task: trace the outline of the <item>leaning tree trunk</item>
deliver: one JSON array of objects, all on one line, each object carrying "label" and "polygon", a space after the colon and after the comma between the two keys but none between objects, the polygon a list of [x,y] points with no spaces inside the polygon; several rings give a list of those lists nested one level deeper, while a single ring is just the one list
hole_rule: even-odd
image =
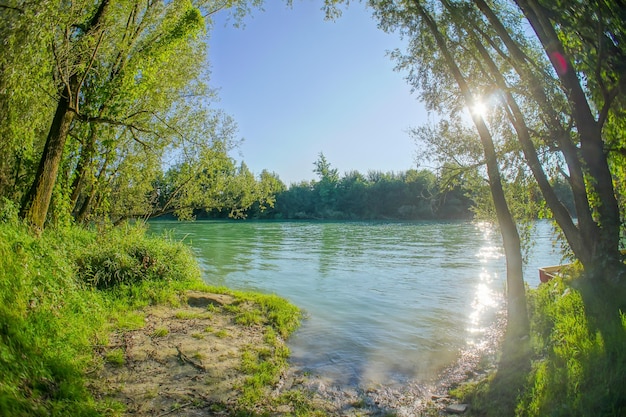
[{"label": "leaning tree trunk", "polygon": [[[36,175],[32,185],[22,204],[21,215],[37,232],[42,232],[62,158],[66,140],[73,120],[78,110],[80,88],[86,78],[86,72],[79,74],[73,69],[81,66],[79,62],[81,54],[73,51],[68,55],[69,59],[65,63],[57,62],[58,65],[66,66],[70,73],[64,81],[65,87],[61,93]],[[80,39],[100,33],[100,41],[104,32],[101,27],[111,0],[101,0],[94,14],[82,28],[82,35],[76,39],[65,39],[69,42],[78,44]],[[89,71],[101,42],[97,41],[89,56],[91,60],[84,71]],[[74,24],[72,26],[79,27]]]},{"label": "leaning tree trunk", "polygon": [[75,113],[70,108],[67,87],[60,98],[57,107],[46,141],[35,178],[31,187],[23,202],[20,213],[22,218],[40,234],[43,229],[62,158],[66,140]]},{"label": "leaning tree trunk", "polygon": [[[510,337],[521,337],[529,333],[529,325],[523,276],[523,262],[520,239],[517,227],[508,206],[502,186],[501,177],[494,145],[492,137],[482,117],[472,114],[473,121],[478,131],[486,160],[489,184],[499,226],[501,231],[506,258],[507,278],[507,313],[508,317],[507,332]],[[472,103],[472,94],[464,77],[449,50],[436,24],[428,13],[419,3],[415,2],[416,9],[432,33],[449,69],[461,91],[466,103]]]}]

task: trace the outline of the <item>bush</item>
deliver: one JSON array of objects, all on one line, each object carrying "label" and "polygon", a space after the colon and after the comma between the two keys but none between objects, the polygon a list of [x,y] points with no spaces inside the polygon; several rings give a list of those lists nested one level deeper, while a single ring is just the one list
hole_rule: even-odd
[{"label": "bush", "polygon": [[83,280],[99,289],[111,288],[121,284],[134,284],[143,280],[180,281],[199,279],[200,275],[198,267],[189,249],[180,242],[169,241],[161,238],[152,238],[146,237],[144,228],[139,226],[126,226],[121,228],[108,231],[103,242],[100,238],[85,248],[75,261],[78,268],[78,276]]}]

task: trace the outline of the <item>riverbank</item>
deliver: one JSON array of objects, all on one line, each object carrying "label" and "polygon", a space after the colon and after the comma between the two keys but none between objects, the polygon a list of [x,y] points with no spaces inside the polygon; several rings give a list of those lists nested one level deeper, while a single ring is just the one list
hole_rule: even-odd
[{"label": "riverbank", "polygon": [[249,294],[232,294],[205,291],[187,291],[183,293],[177,306],[152,305],[133,313],[143,317],[143,322],[135,328],[117,329],[111,333],[108,344],[99,348],[97,354],[103,366],[89,376],[88,386],[99,401],[113,402],[123,405],[124,413],[139,416],[190,416],[211,414],[226,415],[270,409],[279,399],[273,403],[269,401],[271,389],[285,369],[288,353],[284,340],[264,317],[262,304],[257,304]]},{"label": "riverbank", "polygon": [[[144,317],[144,324],[136,329],[117,330],[112,333],[108,345],[98,350],[104,366],[90,377],[89,387],[99,400],[113,401],[122,404],[126,413],[138,416],[159,416],[234,415],[241,412],[273,415],[326,416],[391,416],[442,415],[445,408],[457,402],[447,394],[451,386],[486,375],[495,356],[502,326],[495,326],[487,343],[466,349],[457,362],[429,384],[412,382],[403,385],[362,387],[334,385],[331,381],[310,375],[303,370],[287,366],[284,361],[287,357],[283,339],[269,340],[263,326],[237,323],[243,312],[255,307],[232,295],[198,291],[186,291],[177,307],[149,306],[136,313]],[[251,358],[255,362],[262,360],[273,364],[274,371],[262,377],[254,374],[264,366],[252,369],[246,364]],[[249,383],[254,378],[265,380],[265,384]]]}]

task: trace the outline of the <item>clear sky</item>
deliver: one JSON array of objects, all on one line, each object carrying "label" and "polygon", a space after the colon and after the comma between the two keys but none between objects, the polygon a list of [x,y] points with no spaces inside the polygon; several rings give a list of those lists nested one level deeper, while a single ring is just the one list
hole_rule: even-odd
[{"label": "clear sky", "polygon": [[398,36],[386,34],[377,27],[370,10],[360,3],[352,3],[337,21],[325,21],[320,0],[294,0],[292,9],[279,0],[268,0],[263,11],[256,10],[244,20],[244,28],[236,28],[227,23],[226,14],[217,17],[210,43],[210,58],[213,87],[219,90],[220,101],[217,105],[233,117],[239,126],[239,134],[244,140],[235,157],[243,160],[257,176],[264,169],[277,173],[285,184],[314,179],[313,165],[320,151],[341,174],[354,169],[366,174],[369,170],[398,172],[415,167],[415,146],[407,131],[427,121],[427,113],[401,74],[393,70],[395,63],[387,56],[387,52],[404,45]]}]

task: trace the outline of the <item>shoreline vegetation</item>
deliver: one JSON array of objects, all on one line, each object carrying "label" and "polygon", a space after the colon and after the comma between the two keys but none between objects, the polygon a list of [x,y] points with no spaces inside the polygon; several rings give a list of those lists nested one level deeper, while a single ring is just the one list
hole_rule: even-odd
[{"label": "shoreline vegetation", "polygon": [[626,411],[626,397],[622,392],[626,377],[626,311],[617,298],[586,287],[583,280],[554,280],[528,292],[532,337],[515,341],[502,334],[503,324],[496,326],[489,347],[464,353],[457,364],[442,374],[439,386],[432,389],[410,384],[397,390],[390,387],[335,387],[297,370],[289,369],[286,339],[299,326],[301,310],[276,295],[241,292],[207,286],[201,280],[199,267],[188,246],[165,238],[148,237],[141,225],[89,230],[73,226],[47,229],[40,237],[34,237],[22,223],[5,215],[0,227],[0,414],[4,416],[52,416],[195,415],[199,412],[220,415],[275,415],[316,416],[331,415],[438,416],[449,404],[469,403],[468,416],[623,415]]}]

